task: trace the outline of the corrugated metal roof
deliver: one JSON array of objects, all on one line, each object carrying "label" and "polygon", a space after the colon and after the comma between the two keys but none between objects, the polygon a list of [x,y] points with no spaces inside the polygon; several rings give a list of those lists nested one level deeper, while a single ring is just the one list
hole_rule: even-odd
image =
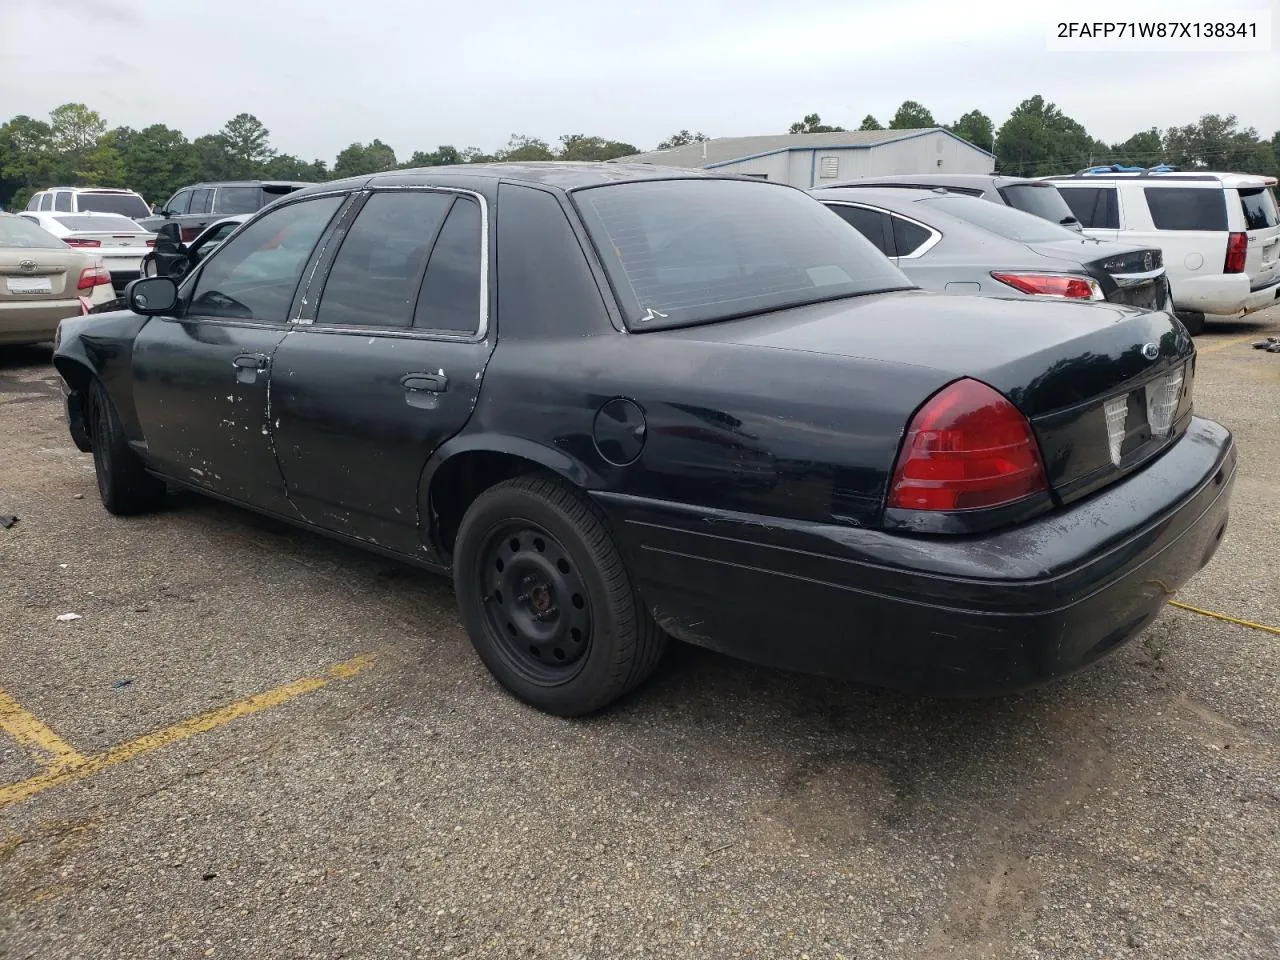
[{"label": "corrugated metal roof", "polygon": [[867,147],[920,135],[942,129],[935,127],[869,131],[714,138],[704,143],[694,143],[670,149],[650,151],[627,157],[619,158],[618,162],[632,162],[649,163],[666,166],[698,167],[787,150],[800,149],[847,147]]}]

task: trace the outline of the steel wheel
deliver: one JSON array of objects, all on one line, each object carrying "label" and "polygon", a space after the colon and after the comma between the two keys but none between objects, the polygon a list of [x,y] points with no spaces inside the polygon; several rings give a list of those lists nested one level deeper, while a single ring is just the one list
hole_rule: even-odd
[{"label": "steel wheel", "polygon": [[591,612],[588,589],[563,545],[543,528],[528,521],[499,527],[487,537],[481,552],[485,600],[485,624],[503,655],[518,672],[535,683],[552,684],[568,680],[580,671],[591,642]]}]

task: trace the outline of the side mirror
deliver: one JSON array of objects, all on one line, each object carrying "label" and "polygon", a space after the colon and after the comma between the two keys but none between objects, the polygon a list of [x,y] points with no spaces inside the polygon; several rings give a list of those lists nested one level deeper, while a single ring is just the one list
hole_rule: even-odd
[{"label": "side mirror", "polygon": [[176,282],[168,277],[157,276],[134,280],[125,287],[124,296],[130,310],[141,315],[154,316],[172,313],[178,302],[178,287]]}]

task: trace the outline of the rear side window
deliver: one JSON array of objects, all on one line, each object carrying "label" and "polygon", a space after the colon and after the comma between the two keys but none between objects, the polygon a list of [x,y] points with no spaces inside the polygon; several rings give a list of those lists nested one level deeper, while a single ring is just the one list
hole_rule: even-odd
[{"label": "rear side window", "polygon": [[1225,191],[1220,188],[1204,189],[1180,187],[1145,187],[1144,192],[1154,225],[1157,229],[1180,231],[1224,231],[1228,229]]},{"label": "rear side window", "polygon": [[1280,224],[1275,198],[1267,188],[1242,189],[1238,191],[1247,231],[1258,230],[1274,227]]},{"label": "rear side window", "polygon": [[51,193],[46,193],[41,196],[39,209],[42,211],[48,211],[52,210],[53,201],[53,197]]},{"label": "rear side window", "polygon": [[549,337],[578,333],[593,327],[593,320],[600,329],[610,329],[604,301],[589,267],[583,249],[556,197],[542,190],[506,182],[500,186],[497,207],[497,259],[501,267],[501,282],[497,287],[499,328],[502,336]]},{"label": "rear side window", "polygon": [[210,212],[210,204],[213,191],[210,187],[205,189],[198,189],[193,191],[188,212],[190,214],[205,214]]},{"label": "rear side window", "polygon": [[217,189],[214,208],[214,212],[225,215],[247,214],[255,212],[263,205],[262,198],[262,193],[259,187],[253,186],[236,186],[234,187],[221,187]]},{"label": "rear side window", "polygon": [[887,216],[881,212],[857,206],[836,205],[831,207],[834,212],[857,230],[879,250],[887,256],[892,256],[891,241],[887,228]]},{"label": "rear side window", "polygon": [[1001,187],[998,192],[1009,206],[1059,224],[1072,217],[1079,218],[1067,201],[1054,185],[1011,184]]},{"label": "rear side window", "polygon": [[455,333],[474,333],[479,327],[482,295],[481,268],[483,260],[482,241],[482,219],[479,206],[475,201],[459,197],[453,204],[432,250],[415,309],[413,324],[417,329]]},{"label": "rear side window", "polygon": [[38,209],[42,194],[36,194],[31,197],[25,209],[28,211],[34,211]]},{"label": "rear side window", "polygon": [[133,219],[144,218],[150,215],[149,207],[138,196],[126,193],[105,193],[81,192],[77,199],[78,212],[87,212],[113,213]]},{"label": "rear side window", "polygon": [[1102,229],[1119,229],[1117,189],[1113,187],[1072,187],[1062,189],[1060,193],[1071,210],[1083,227]]},{"label": "rear side window", "polygon": [[412,321],[414,305],[433,244],[453,201],[452,195],[423,192],[375,193],[365,204],[343,240],[323,289],[316,315],[316,324],[408,328]]},{"label": "rear side window", "polygon": [[55,194],[54,210],[60,212],[72,212],[72,196],[70,192],[66,191],[61,191]]},{"label": "rear side window", "polygon": [[894,245],[895,255],[901,257],[908,257],[914,254],[933,236],[930,230],[897,216],[892,216],[892,234]]}]

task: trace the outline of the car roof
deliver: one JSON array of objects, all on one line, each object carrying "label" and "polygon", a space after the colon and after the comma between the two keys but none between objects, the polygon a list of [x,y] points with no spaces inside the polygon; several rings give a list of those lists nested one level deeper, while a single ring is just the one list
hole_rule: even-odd
[{"label": "car roof", "polygon": [[613,183],[684,179],[741,180],[783,187],[787,185],[739,175],[642,163],[617,163],[610,161],[539,161],[523,162],[467,163],[397,170],[317,184],[302,192],[311,193],[358,188],[362,186],[425,186],[478,179],[499,180],[550,186],[568,191]]},{"label": "car roof", "polygon": [[1276,177],[1253,174],[1206,171],[1135,171],[1131,172],[1081,173],[1045,177],[1039,179],[1058,182],[1102,182],[1107,183],[1141,181],[1144,186],[1175,185],[1196,185],[1219,186],[1231,189],[1275,186],[1278,182]]},{"label": "car roof", "polygon": [[188,184],[177,189],[184,189],[237,186],[289,186],[306,187],[315,185],[315,182],[307,181],[263,180],[227,180],[223,181],[204,181]]},{"label": "car roof", "polygon": [[101,193],[111,193],[137,195],[135,191],[125,188],[96,187],[76,186],[54,186],[44,188],[38,192],[42,193],[45,192],[58,190],[63,191],[70,191],[78,193],[88,192]]},{"label": "car roof", "polygon": [[994,174],[931,173],[919,174],[896,174],[880,176],[865,176],[832,184],[822,189],[860,186],[864,184],[906,184],[919,183],[932,185],[987,186],[1039,182],[1035,179]]},{"label": "car roof", "polygon": [[810,190],[810,194],[823,201],[836,200],[852,202],[865,202],[891,209],[907,209],[911,204],[927,199],[941,196],[960,197],[982,203],[990,202],[980,198],[951,193],[942,188],[868,187],[832,187]]}]

